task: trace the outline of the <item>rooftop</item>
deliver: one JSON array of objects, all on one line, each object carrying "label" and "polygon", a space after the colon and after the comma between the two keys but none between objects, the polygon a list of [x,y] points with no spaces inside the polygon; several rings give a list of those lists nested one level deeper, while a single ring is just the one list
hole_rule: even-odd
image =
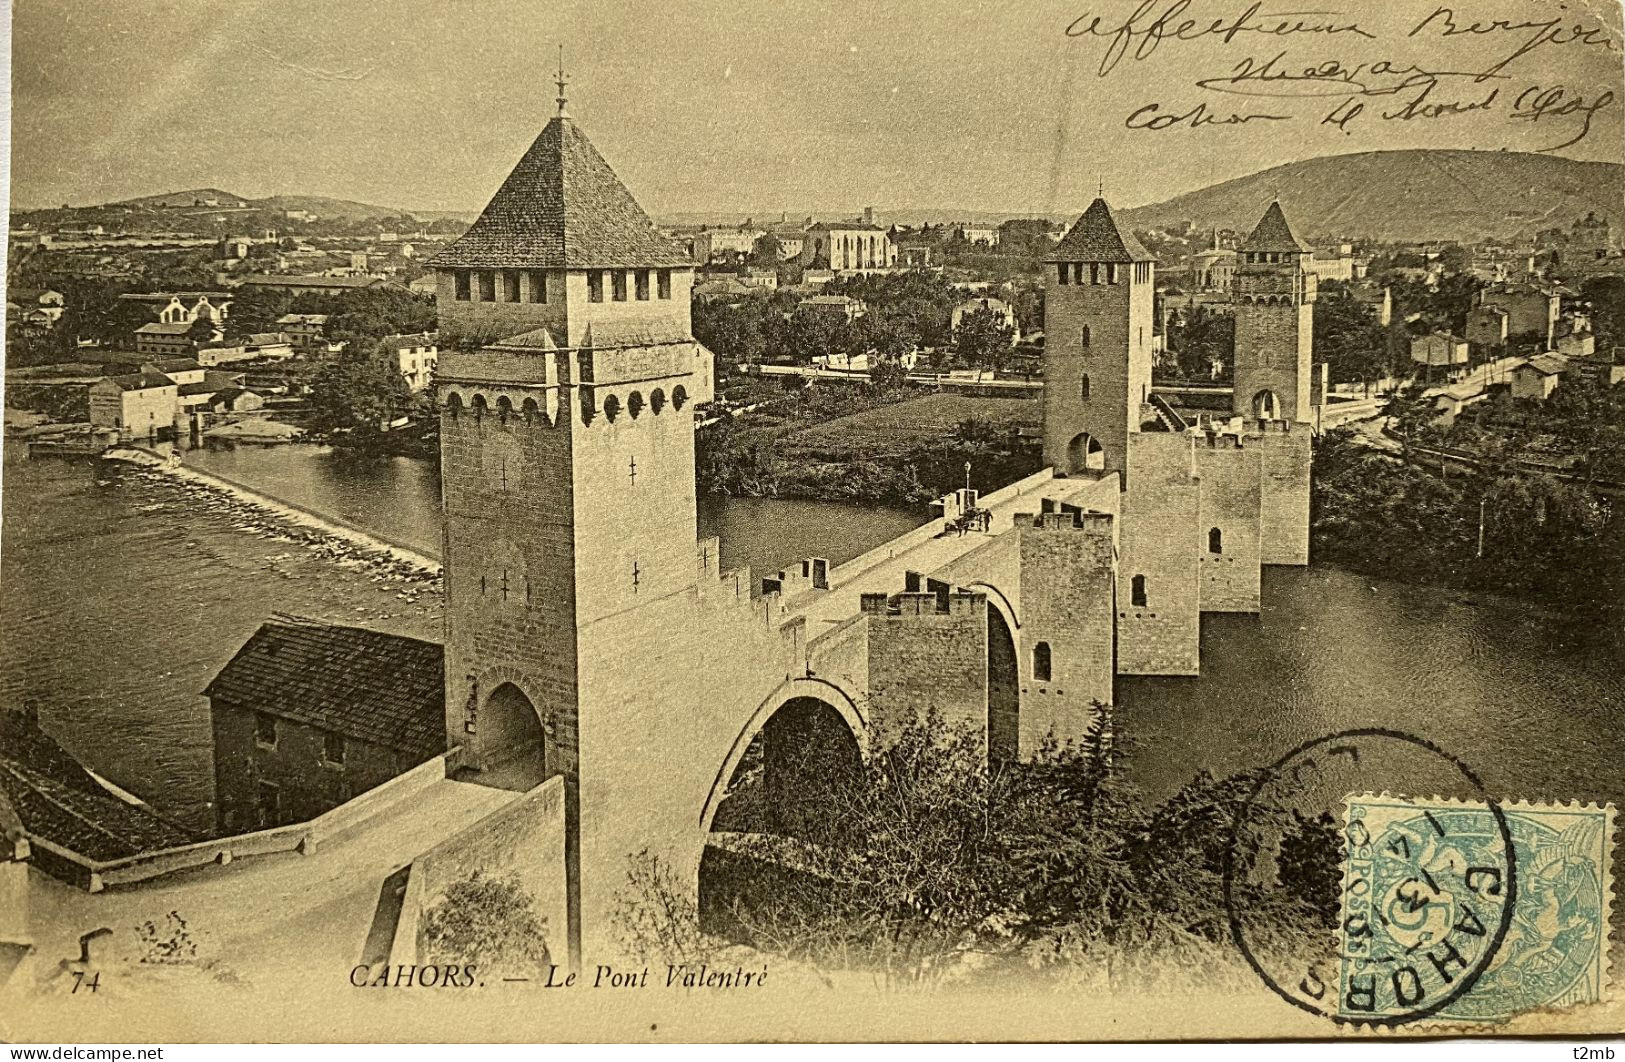
[{"label": "rooftop", "polygon": [[1532,370],[1544,376],[1550,376],[1561,375],[1568,367],[1570,359],[1566,356],[1558,353],[1548,352],[1530,358],[1523,368]]},{"label": "rooftop", "polygon": [[116,385],[123,391],[133,391],[176,386],[175,382],[162,373],[150,372],[144,372],[105,377],[103,379]]},{"label": "rooftop", "polygon": [[1156,260],[1137,240],[1131,232],[1127,233],[1120,230],[1104,198],[1097,198],[1080,217],[1046,260],[1050,262],[1084,262],[1107,263],[1151,262]]},{"label": "rooftop", "polygon": [[115,859],[149,849],[185,844],[197,838],[142,806],[120,798],[102,784],[50,736],[40,729],[36,718],[19,712],[0,713],[0,822],[8,818],[7,809],[26,833],[97,860]]},{"label": "rooftop", "polygon": [[191,322],[175,322],[171,323],[153,322],[141,326],[134,331],[138,334],[145,335],[158,335],[181,336],[187,335],[193,326]]},{"label": "rooftop", "polygon": [[383,278],[368,276],[281,275],[255,275],[242,279],[242,287],[292,287],[345,289],[366,288],[388,284]]},{"label": "rooftop", "polygon": [[548,123],[467,232],[429,261],[434,267],[569,269],[604,267],[691,267],[692,260],[660,232],[581,130],[567,116],[557,116]]},{"label": "rooftop", "polygon": [[1278,201],[1272,201],[1266,212],[1252,232],[1240,246],[1240,250],[1246,252],[1274,252],[1303,253],[1310,252],[1311,248],[1298,239],[1291,228]]},{"label": "rooftop", "polygon": [[401,349],[437,345],[439,336],[435,333],[425,332],[412,334],[397,334],[384,337],[381,341],[381,345],[387,349],[397,350]]},{"label": "rooftop", "polygon": [[353,739],[423,756],[445,751],[442,647],[435,643],[366,629],[334,625],[293,616],[279,616],[263,624],[203,692],[210,699],[309,725]]}]

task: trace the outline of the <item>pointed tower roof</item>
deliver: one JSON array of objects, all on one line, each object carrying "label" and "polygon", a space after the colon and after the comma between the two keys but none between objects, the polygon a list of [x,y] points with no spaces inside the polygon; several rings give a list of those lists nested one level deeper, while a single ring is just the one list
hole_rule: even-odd
[{"label": "pointed tower roof", "polygon": [[691,258],[662,235],[589,140],[566,115],[552,118],[507,178],[471,229],[429,261],[431,267],[562,269],[692,266]]},{"label": "pointed tower roof", "polygon": [[1275,199],[1251,234],[1241,245],[1239,250],[1249,252],[1273,252],[1306,253],[1312,249],[1300,241],[1292,231],[1279,202]]},{"label": "pointed tower roof", "polygon": [[1060,242],[1047,260],[1051,262],[1080,262],[1121,263],[1155,261],[1154,257],[1136,240],[1132,233],[1120,230],[1104,198],[1097,197]]}]

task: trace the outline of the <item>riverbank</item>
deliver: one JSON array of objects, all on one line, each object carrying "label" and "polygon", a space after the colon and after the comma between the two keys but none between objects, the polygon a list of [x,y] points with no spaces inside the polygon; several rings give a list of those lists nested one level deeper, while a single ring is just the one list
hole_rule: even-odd
[{"label": "riverbank", "polygon": [[1327,433],[1317,450],[1312,494],[1311,551],[1317,561],[1384,578],[1502,596],[1541,605],[1563,616],[1577,639],[1602,634],[1618,635],[1625,626],[1625,518],[1615,503],[1578,487],[1537,475],[1464,474],[1448,477],[1364,446],[1344,431]]},{"label": "riverbank", "polygon": [[814,395],[807,408],[719,423],[697,436],[697,486],[702,494],[909,506],[923,504],[965,484],[968,469],[972,486],[987,493],[1039,470],[1040,454],[1022,444],[1020,432],[1039,423],[1038,404],[1028,399],[989,398],[943,393],[904,395],[900,400],[852,402],[855,409],[821,408],[830,401]]}]

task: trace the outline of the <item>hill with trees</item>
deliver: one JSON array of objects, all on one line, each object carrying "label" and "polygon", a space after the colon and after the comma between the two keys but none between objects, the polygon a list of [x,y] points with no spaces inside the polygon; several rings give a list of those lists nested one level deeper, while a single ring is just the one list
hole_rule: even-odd
[{"label": "hill with trees", "polygon": [[1581,162],[1550,155],[1499,151],[1416,149],[1329,156],[1293,162],[1181,195],[1167,201],[1119,212],[1120,219],[1135,229],[1173,228],[1189,220],[1199,231],[1220,227],[1249,232],[1270,200],[1279,196],[1302,237],[1342,236],[1393,241],[1443,241],[1474,242],[1490,237],[1506,239],[1530,237],[1542,229],[1567,225],[1591,211],[1619,216],[1625,188],[1625,166],[1615,163]]}]

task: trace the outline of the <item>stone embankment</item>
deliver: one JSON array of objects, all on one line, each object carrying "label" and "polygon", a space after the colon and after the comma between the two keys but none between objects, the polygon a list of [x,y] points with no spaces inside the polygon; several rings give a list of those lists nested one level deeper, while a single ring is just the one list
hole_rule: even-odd
[{"label": "stone embankment", "polygon": [[377,576],[398,580],[406,584],[402,599],[414,602],[420,594],[439,591],[441,568],[439,559],[405,544],[387,540],[374,532],[363,530],[218,475],[187,467],[176,460],[141,448],[123,447],[107,451],[103,458],[122,462],[170,480],[199,512],[214,512],[226,517],[237,531],[294,543],[337,563],[369,569]]}]

